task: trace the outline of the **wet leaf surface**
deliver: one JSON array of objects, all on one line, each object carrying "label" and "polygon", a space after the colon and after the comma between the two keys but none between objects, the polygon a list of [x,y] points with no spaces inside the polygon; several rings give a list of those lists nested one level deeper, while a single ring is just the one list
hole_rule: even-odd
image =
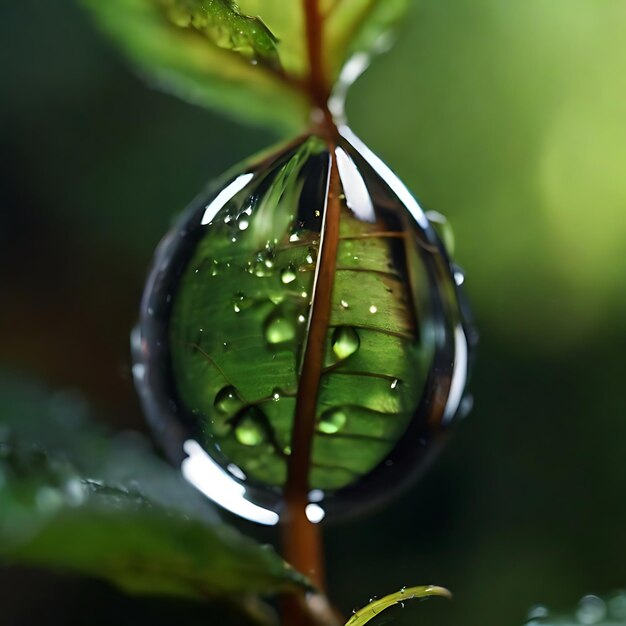
[{"label": "wet leaf surface", "polygon": [[290,85],[282,72],[273,35],[262,21],[240,14],[228,0],[110,0],[82,0],[84,4],[94,16],[98,24],[117,44],[133,63],[153,84],[173,91],[184,98],[201,105],[218,108],[230,115],[283,128],[301,127],[307,116],[307,106],[301,93]]},{"label": "wet leaf surface", "polygon": [[69,571],[105,579],[130,592],[145,594],[157,594],[199,599],[224,598],[243,605],[251,594],[266,594],[302,586],[304,579],[284,564],[271,548],[260,546],[219,521],[214,511],[179,475],[151,454],[146,444],[131,436],[118,440],[105,439],[102,432],[90,423],[88,413],[78,396],[71,394],[51,395],[36,386],[5,379],[0,386],[0,553],[5,562]]}]

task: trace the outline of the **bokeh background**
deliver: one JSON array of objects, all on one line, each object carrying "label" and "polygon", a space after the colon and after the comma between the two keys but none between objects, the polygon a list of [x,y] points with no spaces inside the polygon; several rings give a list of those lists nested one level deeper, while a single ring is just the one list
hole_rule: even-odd
[{"label": "bokeh background", "polygon": [[[538,602],[566,610],[583,594],[626,586],[626,322],[626,3],[622,0],[420,0],[401,27],[397,47],[376,62],[354,88],[347,107],[353,129],[401,176],[425,206],[449,216],[482,340],[472,382],[475,406],[431,471],[403,497],[372,517],[326,530],[332,595],[346,612],[404,585],[433,582],[453,589],[455,602],[434,601],[393,614],[397,626],[420,623],[432,626],[522,624],[528,607]],[[275,141],[276,137],[153,91],[137,79],[71,0],[0,2],[0,365],[58,388],[80,389],[113,428],[146,430],[130,378],[128,339],[152,250],[179,210],[211,179],[236,162]],[[128,599],[99,583],[19,569],[3,569],[0,574],[0,624],[162,624],[200,619],[202,612],[163,602]]]}]

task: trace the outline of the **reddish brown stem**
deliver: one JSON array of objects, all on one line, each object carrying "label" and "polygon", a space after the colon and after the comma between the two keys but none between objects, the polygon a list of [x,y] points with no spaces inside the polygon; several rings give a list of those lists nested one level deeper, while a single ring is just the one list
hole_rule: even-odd
[{"label": "reddish brown stem", "polygon": [[303,0],[309,65],[308,88],[310,98],[316,110],[323,115],[323,121],[321,125],[327,127],[328,134],[332,135],[334,130],[334,124],[328,108],[328,101],[330,94],[330,87],[328,83],[325,64],[323,45],[323,24],[324,18],[321,13],[318,0]]},{"label": "reddish brown stem", "polygon": [[[319,0],[303,0],[309,63],[307,90],[319,118],[316,122],[319,131],[327,137],[329,142],[330,168],[326,205],[320,243],[319,257],[313,289],[310,320],[300,376],[291,441],[291,452],[288,462],[286,483],[284,489],[284,510],[281,519],[283,555],[291,565],[308,576],[320,591],[324,590],[323,546],[319,526],[310,522],[306,514],[313,440],[316,424],[317,399],[324,362],[324,356],[332,302],[332,292],[339,239],[339,178],[334,151],[336,129],[327,105],[329,94],[323,60],[323,19],[320,13]],[[292,596],[284,600],[283,611],[285,626],[306,626],[315,622],[302,597]]]},{"label": "reddish brown stem", "polygon": [[[323,550],[319,527],[309,521],[306,515],[306,507],[308,503],[309,479],[313,438],[315,430],[318,390],[323,369],[327,330],[329,325],[332,299],[332,292],[339,239],[339,215],[340,209],[338,172],[334,152],[334,146],[330,144],[330,174],[317,274],[315,280],[309,329],[300,378],[287,474],[287,480],[284,491],[285,509],[282,522],[284,557],[297,569],[308,575],[320,590],[324,590]],[[298,604],[293,604],[290,608],[289,626],[303,623],[303,615],[296,615]]]}]

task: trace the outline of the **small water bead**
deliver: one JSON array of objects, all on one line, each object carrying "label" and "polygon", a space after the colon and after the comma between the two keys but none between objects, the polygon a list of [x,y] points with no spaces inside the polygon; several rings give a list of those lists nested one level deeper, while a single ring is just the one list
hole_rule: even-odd
[{"label": "small water bead", "polygon": [[529,609],[527,616],[527,621],[542,619],[548,617],[549,612],[546,606],[542,605],[535,605]]},{"label": "small water bead", "polygon": [[427,211],[426,216],[436,231],[449,254],[453,254],[455,246],[455,238],[453,229],[448,219],[440,213],[436,211]]},{"label": "small water bead", "polygon": [[597,596],[593,595],[588,595],[583,597],[580,601],[576,616],[579,622],[587,626],[596,624],[605,618],[607,610],[605,602]]},{"label": "small water bead", "polygon": [[369,307],[369,311],[372,315],[373,314],[377,313],[378,309],[375,305],[373,305]]},{"label": "small water bead", "polygon": [[292,341],[296,335],[296,328],[294,322],[288,318],[286,314],[279,308],[271,314],[266,321],[265,326],[265,336],[268,343],[274,345],[286,343]]},{"label": "small water bead", "polygon": [[360,343],[359,335],[354,328],[347,326],[340,326],[335,329],[332,338],[332,350],[339,359],[345,359],[352,355],[359,349]]},{"label": "small water bead", "polygon": [[281,271],[281,282],[284,284],[289,284],[296,280],[297,275],[293,267],[291,266]]},{"label": "small water bead", "polygon": [[626,592],[621,592],[611,597],[608,601],[608,607],[611,618],[626,621]]},{"label": "small water bead", "polygon": [[455,282],[457,286],[461,286],[464,284],[465,280],[465,273],[463,269],[457,265],[455,265],[453,274]]},{"label": "small water bead", "polygon": [[307,264],[311,265],[315,263],[317,258],[317,253],[315,249],[311,248],[310,248],[305,259]]},{"label": "small water bead", "polygon": [[237,412],[244,404],[235,387],[229,385],[222,388],[217,394],[214,400],[214,407],[220,412],[226,415],[231,415]]},{"label": "small water bead", "polygon": [[342,299],[340,302],[340,306],[345,310],[349,308],[349,303],[345,300]]},{"label": "small water bead", "polygon": [[238,313],[245,309],[250,307],[253,302],[250,298],[248,298],[241,292],[237,292],[233,297],[233,307],[235,312]]},{"label": "small water bead", "polygon": [[342,409],[331,409],[323,413],[319,421],[318,426],[319,431],[326,434],[334,434],[340,431],[345,425],[347,421],[347,417],[345,413]]},{"label": "small water bead", "polygon": [[254,407],[249,407],[241,417],[234,430],[235,437],[239,443],[245,446],[258,446],[266,441],[266,434],[261,422],[263,415],[260,410]]}]

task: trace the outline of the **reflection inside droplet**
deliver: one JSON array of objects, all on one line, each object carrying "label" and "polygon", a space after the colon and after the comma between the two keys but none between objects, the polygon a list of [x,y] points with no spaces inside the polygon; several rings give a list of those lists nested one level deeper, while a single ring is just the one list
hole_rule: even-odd
[{"label": "reflection inside droplet", "polygon": [[333,409],[326,411],[321,417],[318,426],[319,431],[328,434],[334,434],[340,431],[345,425],[347,421],[347,417],[345,413],[342,409]]},{"label": "reflection inside droplet", "polygon": [[346,359],[358,350],[360,342],[359,336],[354,328],[347,326],[340,326],[335,329],[332,338],[332,349],[336,356],[341,359]]}]

